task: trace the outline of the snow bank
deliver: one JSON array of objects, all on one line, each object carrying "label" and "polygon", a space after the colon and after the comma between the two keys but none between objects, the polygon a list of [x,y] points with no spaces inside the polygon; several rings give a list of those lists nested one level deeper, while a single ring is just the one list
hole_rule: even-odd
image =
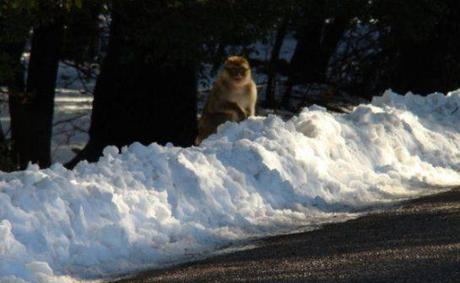
[{"label": "snow bank", "polygon": [[72,172],[57,164],[46,170],[39,170],[34,165],[25,171],[7,174],[0,172],[0,282],[60,282],[100,278],[175,261],[191,255],[212,251],[223,245],[253,236],[259,236],[326,221],[337,221],[359,209],[433,192],[433,187],[460,186],[460,110],[460,91],[444,95],[438,94],[422,97],[410,94],[403,96],[388,91],[383,97],[377,98],[369,105],[358,106],[351,114],[332,114],[319,107],[304,109],[300,115],[286,122],[274,116],[253,118],[240,124],[226,123],[200,147],[182,148],[167,146],[134,144],[118,153],[116,148],[108,147],[97,164],[80,163]]}]

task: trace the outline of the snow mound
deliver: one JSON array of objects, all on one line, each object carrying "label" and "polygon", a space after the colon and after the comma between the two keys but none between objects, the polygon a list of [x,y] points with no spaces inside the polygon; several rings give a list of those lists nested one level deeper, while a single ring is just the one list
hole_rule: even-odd
[{"label": "snow mound", "polygon": [[275,116],[252,118],[240,124],[226,123],[199,147],[183,148],[153,144],[146,146],[135,143],[119,153],[116,147],[107,147],[101,160],[94,164],[83,162],[70,172],[57,163],[45,171],[31,165],[27,170],[8,174],[0,172],[0,282],[59,282],[96,279],[186,259],[190,256],[214,251],[224,245],[246,239],[315,224],[344,219],[358,210],[434,192],[441,187],[460,185],[460,91],[445,95],[437,93],[425,97],[409,94],[401,96],[388,90],[382,97],[376,98],[368,105],[358,106],[351,114],[333,114],[315,106],[305,109],[296,117],[286,122]]}]

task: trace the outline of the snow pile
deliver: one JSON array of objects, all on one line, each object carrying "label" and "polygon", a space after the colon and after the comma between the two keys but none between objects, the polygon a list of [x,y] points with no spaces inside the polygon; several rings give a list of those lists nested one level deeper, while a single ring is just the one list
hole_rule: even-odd
[{"label": "snow pile", "polygon": [[319,107],[311,107],[286,123],[274,116],[253,118],[240,124],[226,123],[200,147],[182,148],[167,146],[134,144],[120,152],[114,147],[107,147],[100,161],[95,164],[81,163],[71,172],[57,164],[46,171],[32,166],[26,171],[0,175],[0,281],[53,282],[100,278],[183,259],[188,255],[212,251],[223,245],[252,236],[268,234],[326,221],[338,221],[358,209],[433,192],[433,187],[460,185],[460,110],[460,92],[423,97],[412,95],[400,96],[389,91],[383,97],[375,99],[372,104],[359,106],[350,114],[332,114]]}]

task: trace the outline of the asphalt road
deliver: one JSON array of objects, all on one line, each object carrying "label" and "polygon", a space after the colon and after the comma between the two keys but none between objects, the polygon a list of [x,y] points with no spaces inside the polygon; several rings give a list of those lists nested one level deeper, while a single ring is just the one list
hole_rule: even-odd
[{"label": "asphalt road", "polygon": [[118,282],[234,282],[238,281],[293,282],[460,282],[460,189],[411,201],[402,206],[383,213],[377,213],[343,223],[329,224],[316,231],[267,238],[262,240],[259,247],[251,250],[240,251],[170,268],[145,272]]}]

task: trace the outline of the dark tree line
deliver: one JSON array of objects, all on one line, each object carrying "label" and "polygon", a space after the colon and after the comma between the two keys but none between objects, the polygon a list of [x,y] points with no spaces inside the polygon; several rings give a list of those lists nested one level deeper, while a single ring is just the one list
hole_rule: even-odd
[{"label": "dark tree line", "polygon": [[[188,48],[192,55],[197,46],[193,44],[181,46],[181,39],[170,36],[189,26],[176,21],[184,19],[175,14],[187,13],[190,7],[169,8],[166,2],[156,1],[142,1],[142,3],[129,1],[114,1],[112,9],[112,22],[107,55],[103,63],[94,93],[94,105],[89,133],[90,139],[83,151],[68,165],[72,166],[81,159],[95,161],[105,146],[109,144],[121,146],[135,142],[148,143],[155,141],[160,143],[173,142],[178,145],[186,146],[191,144],[195,135],[196,123],[197,60],[191,56],[181,56],[179,48]],[[162,38],[160,27],[168,23],[177,30]],[[190,33],[194,31],[182,31]]]},{"label": "dark tree line", "polygon": [[[0,41],[0,57],[4,59],[2,63],[1,82],[8,88],[8,100],[11,123],[11,142],[4,147],[10,149],[4,152],[9,158],[13,168],[24,169],[29,162],[36,163],[45,168],[51,164],[51,142],[55,89],[59,62],[63,57],[66,45],[71,46],[71,41],[78,39],[74,38],[65,43],[64,37],[79,23],[73,23],[67,19],[72,19],[74,15],[87,8],[82,6],[82,2],[58,1],[11,1],[2,4],[0,16],[0,28],[1,32]],[[30,54],[26,70],[21,58],[27,44],[30,44]],[[80,49],[85,47],[86,42],[81,41],[77,43]],[[71,9],[73,4],[78,10]]]},{"label": "dark tree line", "polygon": [[[54,95],[59,58],[60,39],[62,35],[62,29],[61,14],[57,7],[48,3],[42,3],[33,8],[37,14],[51,11],[51,17],[46,18],[39,16],[35,19],[28,15],[29,11],[19,8],[10,7],[13,11],[10,19],[3,19],[2,29],[5,33],[3,37],[8,37],[8,34],[16,29],[20,29],[20,33],[16,34],[13,38],[8,38],[2,42],[2,51],[4,58],[7,58],[6,67],[9,72],[6,76],[6,85],[9,90],[9,104],[11,123],[11,135],[12,139],[11,150],[11,158],[13,163],[17,164],[20,168],[24,168],[29,161],[36,163],[43,167],[49,166],[51,161],[50,157],[51,127],[53,112]],[[31,38],[31,49],[29,62],[27,70],[27,79],[25,79],[25,71],[20,61],[21,57],[28,35],[28,29],[32,24],[34,32]],[[31,22],[19,22],[25,18],[18,17],[23,16]]]},{"label": "dark tree line", "polygon": [[[437,1],[421,0],[394,1],[390,0],[326,0],[322,1],[306,0],[273,1],[269,0],[161,0],[157,1],[139,0],[13,0],[0,4],[0,83],[7,91],[11,122],[10,139],[6,137],[4,129],[0,127],[0,170],[24,169],[30,161],[46,168],[51,163],[50,148],[56,80],[59,62],[63,60],[72,61],[77,66],[95,62],[101,65],[95,89],[88,145],[66,166],[73,167],[80,160],[96,161],[106,145],[124,146],[136,141],[146,144],[153,142],[190,146],[196,134],[197,98],[197,83],[203,62],[218,66],[227,54],[230,47],[238,47],[242,54],[250,55],[255,42],[271,39],[270,57],[264,62],[252,61],[259,74],[264,73],[267,78],[262,94],[264,106],[270,108],[289,108],[295,95],[293,89],[299,85],[319,85],[329,92],[335,93],[344,92],[364,97],[375,95],[390,87],[402,93],[409,90],[424,94],[439,90],[446,91],[458,88],[460,81],[460,43],[459,4],[452,0]],[[282,46],[288,37],[293,37],[296,43],[292,58],[287,62],[279,58]],[[100,26],[105,19],[110,26],[107,46],[101,51],[98,45],[102,37]],[[27,48],[30,52],[27,69],[21,57]]]}]

